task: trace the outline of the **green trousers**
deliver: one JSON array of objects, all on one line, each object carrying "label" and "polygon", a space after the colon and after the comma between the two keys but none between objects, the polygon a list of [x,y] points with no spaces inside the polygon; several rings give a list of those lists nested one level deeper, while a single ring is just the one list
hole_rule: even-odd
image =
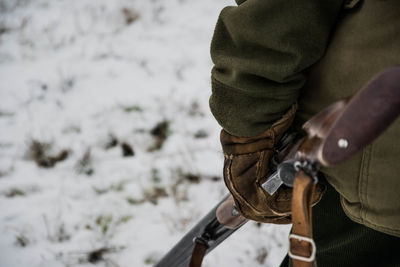
[{"label": "green trousers", "polygon": [[[378,267],[391,267],[400,266],[400,255],[399,251],[400,243],[400,238],[385,234],[371,229],[363,225],[351,221],[345,214],[341,206],[338,193],[326,181],[322,180],[321,182],[327,185],[327,190],[323,198],[317,205],[313,207],[313,234],[317,249],[317,263],[318,267],[329,267],[358,266],[366,267],[371,266]],[[287,255],[280,267],[293,266],[291,261]]]}]

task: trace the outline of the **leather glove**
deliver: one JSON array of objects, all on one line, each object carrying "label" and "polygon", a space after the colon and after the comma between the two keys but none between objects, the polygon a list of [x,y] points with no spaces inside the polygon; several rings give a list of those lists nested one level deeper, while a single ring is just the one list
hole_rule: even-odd
[{"label": "leather glove", "polygon": [[[295,104],[281,119],[276,122],[265,132],[255,137],[239,137],[231,135],[224,130],[221,131],[221,142],[225,158],[224,163],[224,180],[226,185],[234,198],[236,206],[241,214],[248,219],[266,223],[285,224],[290,223],[292,188],[281,186],[272,196],[265,192],[261,186],[271,174],[269,167],[269,162],[274,152],[274,147],[293,122],[294,117],[297,106]],[[313,203],[319,202],[322,195],[322,189],[318,186],[313,197]]]}]

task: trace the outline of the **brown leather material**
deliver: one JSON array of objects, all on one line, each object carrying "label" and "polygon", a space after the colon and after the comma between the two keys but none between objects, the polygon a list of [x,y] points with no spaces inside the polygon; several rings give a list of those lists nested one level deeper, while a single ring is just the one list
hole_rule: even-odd
[{"label": "brown leather material", "polygon": [[222,129],[220,138],[223,150],[225,154],[232,154],[236,155],[241,154],[245,154],[263,151],[264,150],[269,150],[273,149],[276,144],[283,135],[285,133],[292,123],[297,109],[297,103],[291,107],[291,108],[283,117],[272,125],[268,130],[264,132],[259,135],[252,137],[241,137],[235,136],[230,134]]},{"label": "brown leather material", "polygon": [[[265,132],[255,137],[239,137],[233,136],[223,130],[221,133],[221,142],[225,156],[224,169],[224,179],[225,183],[235,200],[236,206],[241,214],[246,218],[260,222],[280,224],[286,224],[290,223],[291,204],[292,189],[285,186],[281,186],[276,193],[271,196],[263,190],[261,186],[271,174],[269,167],[269,162],[273,154],[275,145],[291,125],[296,111],[296,106],[293,106],[280,120],[275,123]],[[317,192],[313,197],[313,203],[318,202],[322,196],[323,188],[319,187]]]},{"label": "brown leather material", "polygon": [[208,248],[208,246],[200,242],[195,242],[195,244],[191,258],[190,262],[189,267],[200,267],[201,265],[205,255]]},{"label": "brown leather material", "polygon": [[[312,211],[311,206],[313,193],[316,187],[313,179],[302,170],[300,170],[296,175],[294,183],[292,203],[292,234],[312,239]],[[301,241],[293,237],[290,240],[290,249],[291,253],[298,256],[307,257],[311,257],[313,248],[310,242],[306,241]],[[311,262],[304,261],[292,258],[294,267],[309,267],[316,266],[315,261]]]}]

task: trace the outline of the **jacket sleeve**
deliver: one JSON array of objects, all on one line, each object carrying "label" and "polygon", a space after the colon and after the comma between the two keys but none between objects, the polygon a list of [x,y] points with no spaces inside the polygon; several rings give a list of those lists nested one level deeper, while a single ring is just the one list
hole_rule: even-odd
[{"label": "jacket sleeve", "polygon": [[224,8],[218,19],[211,46],[211,55],[214,65],[212,72],[212,94],[210,98],[210,107],[213,114],[222,127],[228,132],[234,135],[247,137],[259,134],[267,129],[272,123],[280,118],[296,101],[300,92],[306,81],[307,68],[317,62],[323,55],[326,49],[330,34],[334,26],[343,3],[341,0],[237,0],[238,6]]}]

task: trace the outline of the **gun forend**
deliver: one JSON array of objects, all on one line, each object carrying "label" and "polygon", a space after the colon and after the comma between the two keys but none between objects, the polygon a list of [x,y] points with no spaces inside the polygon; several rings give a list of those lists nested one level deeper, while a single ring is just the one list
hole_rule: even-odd
[{"label": "gun forend", "polygon": [[245,217],[244,217],[237,211],[233,197],[231,195],[222,203],[221,203],[217,209],[216,214],[217,219],[220,224],[227,228],[231,229],[235,229],[241,226],[248,221]]}]

